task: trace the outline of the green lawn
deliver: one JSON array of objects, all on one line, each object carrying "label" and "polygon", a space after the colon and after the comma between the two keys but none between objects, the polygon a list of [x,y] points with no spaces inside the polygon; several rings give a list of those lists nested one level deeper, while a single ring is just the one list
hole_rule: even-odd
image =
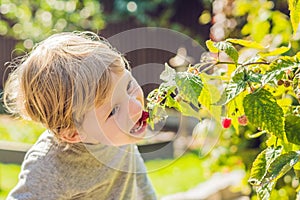
[{"label": "green lawn", "polygon": [[204,169],[202,165],[202,161],[198,157],[197,155],[193,154],[187,154],[175,160],[155,160],[146,162],[146,166],[149,172],[148,174],[151,181],[159,197],[166,195],[189,190],[197,185],[201,182],[205,181],[204,174]]},{"label": "green lawn", "polygon": [[5,198],[10,190],[15,186],[18,180],[18,174],[20,170],[20,166],[19,165],[5,164],[0,164],[0,200],[6,199]]}]

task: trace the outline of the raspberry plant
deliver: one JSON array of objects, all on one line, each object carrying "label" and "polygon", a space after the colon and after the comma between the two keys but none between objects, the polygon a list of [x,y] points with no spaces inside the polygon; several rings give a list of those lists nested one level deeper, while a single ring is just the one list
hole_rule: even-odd
[{"label": "raspberry plant", "polygon": [[[164,82],[148,95],[148,109],[150,113],[149,123],[153,127],[156,122],[166,117],[165,108],[174,108],[186,116],[191,116],[200,120],[210,117],[224,126],[222,119],[232,119],[231,123],[237,133],[239,132],[239,126],[250,126],[255,127],[257,131],[251,137],[258,137],[264,134],[267,139],[266,144],[267,148],[259,153],[252,165],[249,182],[256,190],[259,199],[269,199],[271,192],[275,185],[276,181],[292,169],[299,178],[300,176],[300,94],[300,53],[290,56],[285,55],[290,49],[290,45],[271,49],[253,41],[240,39],[228,39],[224,41],[216,42],[209,40],[205,42],[209,52],[203,55],[200,63],[189,66],[185,72],[177,72],[166,64],[165,68],[160,77]],[[289,0],[289,4],[292,26],[295,33],[300,20],[300,1]],[[241,54],[237,49],[246,48],[257,51],[255,55],[246,59],[240,58]],[[300,192],[298,187],[297,192],[298,199]]]}]

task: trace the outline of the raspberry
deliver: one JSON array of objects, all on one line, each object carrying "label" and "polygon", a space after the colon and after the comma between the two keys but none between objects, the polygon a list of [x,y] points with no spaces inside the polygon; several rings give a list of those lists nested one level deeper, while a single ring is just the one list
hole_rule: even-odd
[{"label": "raspberry", "polygon": [[231,125],[231,118],[225,118],[223,119],[222,120],[222,124],[223,128],[229,128]]},{"label": "raspberry", "polygon": [[284,82],[281,78],[280,81],[279,79],[277,83],[279,86],[284,84]]},{"label": "raspberry", "polygon": [[238,123],[243,126],[246,126],[248,124],[248,120],[246,115],[241,115],[243,116],[238,117]]},{"label": "raspberry", "polygon": [[142,114],[142,121],[146,121],[149,117],[149,113],[147,111],[143,111]]},{"label": "raspberry", "polygon": [[290,82],[289,81],[285,81],[284,84],[285,87],[289,87],[290,86]]}]

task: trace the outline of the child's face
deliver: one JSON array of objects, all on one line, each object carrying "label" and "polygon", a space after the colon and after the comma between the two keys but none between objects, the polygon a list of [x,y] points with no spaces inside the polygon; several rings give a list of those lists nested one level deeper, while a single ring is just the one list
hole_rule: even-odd
[{"label": "child's face", "polygon": [[92,143],[100,143],[117,146],[139,142],[143,138],[147,123],[141,120],[142,118],[144,98],[142,90],[129,71],[125,70],[120,73],[112,73],[112,89],[108,94],[107,100],[99,107],[87,114],[83,126],[84,132],[87,133],[81,136],[83,142]]}]

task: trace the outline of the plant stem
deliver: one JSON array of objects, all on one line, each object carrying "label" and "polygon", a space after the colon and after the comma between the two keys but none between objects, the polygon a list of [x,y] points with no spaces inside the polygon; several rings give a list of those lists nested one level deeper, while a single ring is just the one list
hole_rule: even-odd
[{"label": "plant stem", "polygon": [[252,65],[261,64],[269,65],[271,63],[267,62],[262,62],[264,61],[256,62],[252,62],[244,64],[240,63],[228,62],[224,62],[220,61],[216,63],[215,64],[215,65],[224,64],[234,64],[244,66]]},{"label": "plant stem", "polygon": [[252,94],[254,92],[254,88],[252,87],[251,82],[247,81],[247,83],[251,91]]}]

